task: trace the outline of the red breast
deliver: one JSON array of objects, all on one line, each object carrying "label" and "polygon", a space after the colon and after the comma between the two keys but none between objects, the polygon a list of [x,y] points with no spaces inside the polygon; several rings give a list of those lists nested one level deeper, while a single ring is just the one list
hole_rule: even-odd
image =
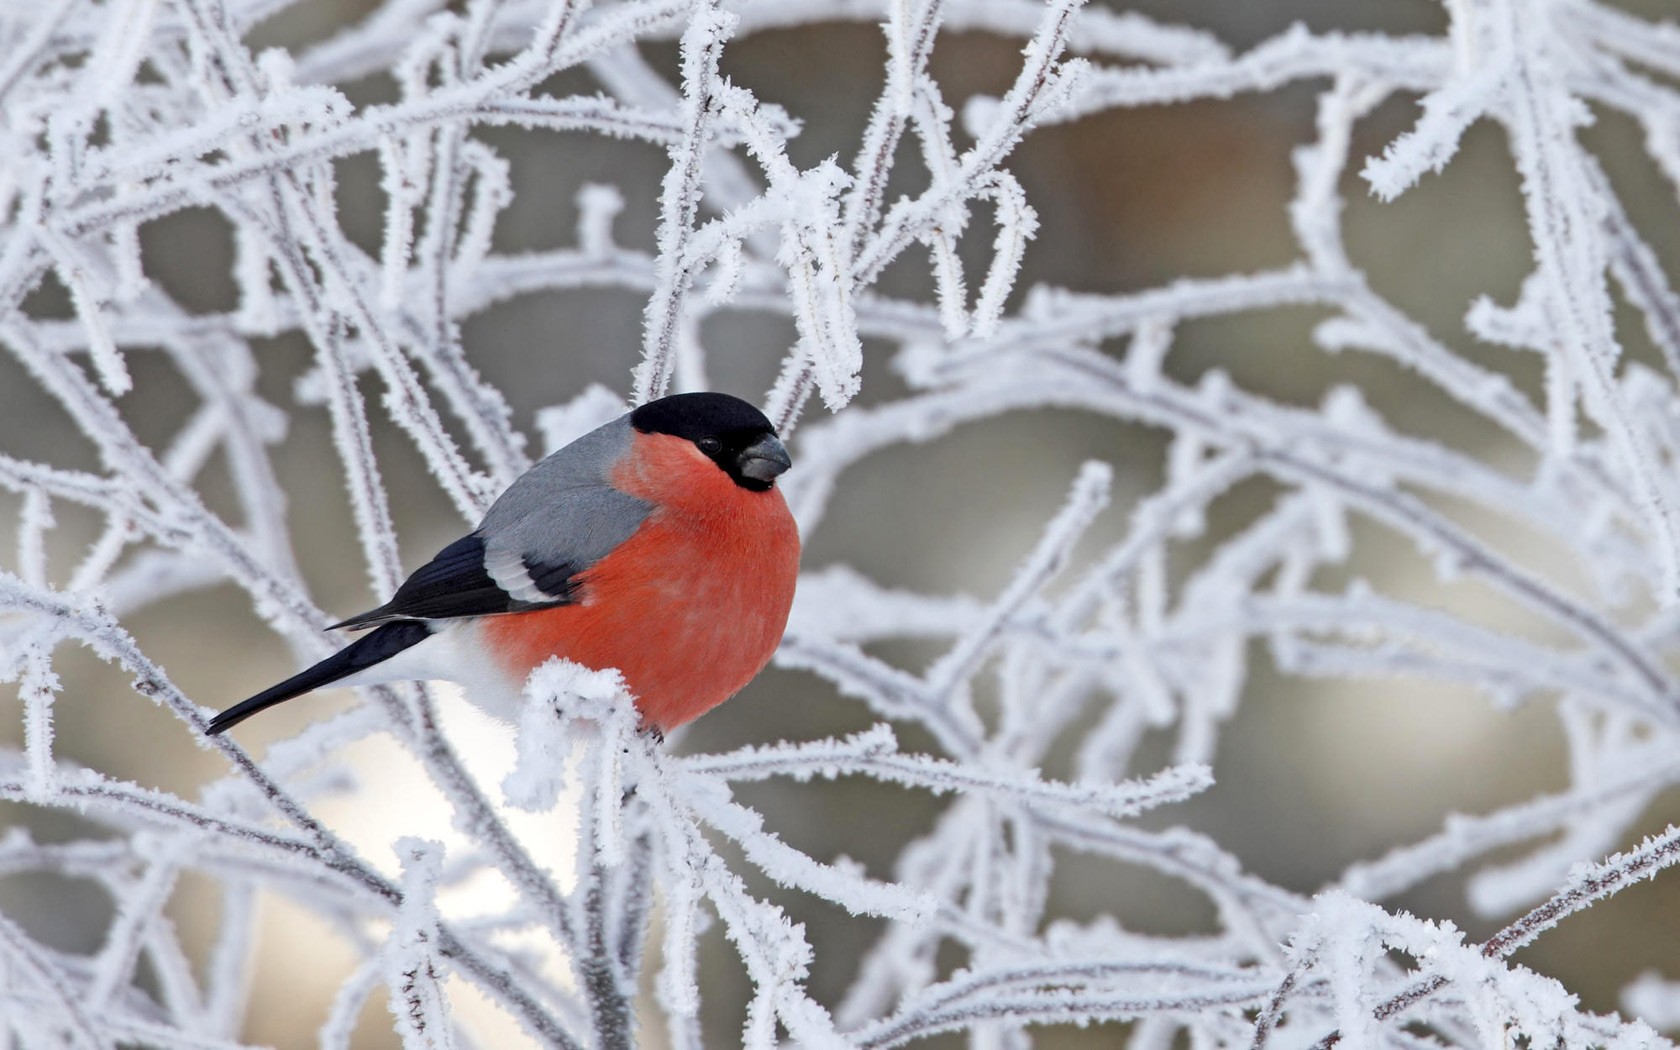
[{"label": "red breast", "polygon": [[653,510],[635,533],[582,574],[581,602],[548,610],[491,617],[482,622],[485,638],[517,682],[550,656],[559,655],[592,668],[618,667],[635,696],[644,721],[667,731],[692,720],[736,693],[765,666],[782,637],[795,588],[800,545],[796,526],[779,489],[755,493],[738,485],[687,440],[669,435],[636,433],[629,452],[612,471],[613,486],[653,504]]}]

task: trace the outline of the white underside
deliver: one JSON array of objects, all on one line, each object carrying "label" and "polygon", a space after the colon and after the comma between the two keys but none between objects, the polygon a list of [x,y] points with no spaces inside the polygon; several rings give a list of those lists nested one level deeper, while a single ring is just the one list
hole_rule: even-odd
[{"label": "white underside", "polygon": [[523,698],[523,681],[513,681],[491,658],[481,642],[479,623],[475,620],[430,621],[436,633],[386,660],[334,682],[335,686],[373,685],[412,680],[453,682],[461,685],[468,700],[492,717],[517,724]]}]

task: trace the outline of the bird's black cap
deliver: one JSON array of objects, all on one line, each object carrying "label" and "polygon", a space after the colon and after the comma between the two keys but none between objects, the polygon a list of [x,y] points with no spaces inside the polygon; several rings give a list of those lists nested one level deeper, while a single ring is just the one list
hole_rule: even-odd
[{"label": "bird's black cap", "polygon": [[692,442],[742,487],[760,493],[771,488],[775,478],[792,464],[768,419],[754,406],[738,398],[717,392],[695,392],[668,396],[642,405],[630,414],[630,426],[643,433],[672,435]]},{"label": "bird's black cap", "polygon": [[753,405],[731,395],[714,392],[697,392],[672,395],[643,404],[630,414],[630,423],[637,431],[671,435],[697,441],[704,437],[720,437],[736,434],[754,436],[775,431],[768,419]]}]

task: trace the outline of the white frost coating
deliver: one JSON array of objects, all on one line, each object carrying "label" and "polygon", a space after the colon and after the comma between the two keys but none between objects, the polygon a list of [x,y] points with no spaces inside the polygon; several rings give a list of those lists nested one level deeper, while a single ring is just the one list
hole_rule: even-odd
[{"label": "white frost coating", "polygon": [[1680,1025],[1680,986],[1680,982],[1665,980],[1655,972],[1648,971],[1623,988],[1621,996],[1622,1009],[1640,1018],[1653,1027],[1662,1030],[1671,1030]]},{"label": "white frost coating", "polygon": [[719,10],[714,0],[697,0],[681,42],[684,93],[679,108],[683,137],[670,148],[671,165],[662,185],[656,284],[645,313],[643,359],[634,379],[634,400],[639,404],[664,395],[670,385],[677,333],[692,273],[681,266],[703,192],[701,183],[706,141],[716,108],[714,99],[721,49],[733,30],[737,19]]},{"label": "white frost coating", "polygon": [[801,889],[838,904],[857,915],[871,915],[916,925],[925,925],[939,906],[933,898],[905,892],[894,884],[874,881],[841,867],[825,865],[788,846],[764,830],[758,813],[718,796],[714,786],[680,779],[676,784],[693,807],[695,817],[739,845],[747,859],[780,885]]},{"label": "white frost coating", "polygon": [[[1244,49],[1207,30],[1071,0],[385,1],[317,43],[253,54],[251,32],[305,8],[295,0],[53,0],[0,11],[0,339],[25,403],[46,402],[86,440],[77,451],[0,449],[8,558],[0,567],[0,680],[17,686],[15,746],[0,750],[0,797],[20,813],[73,812],[90,832],[0,835],[0,873],[77,883],[109,905],[94,949],[78,953],[41,940],[33,916],[0,915],[0,1042],[17,1045],[235,1047],[254,973],[273,974],[258,901],[272,891],[311,911],[353,957],[318,1025],[323,1046],[348,1046],[382,984],[407,1046],[492,1045],[463,1003],[489,1001],[535,1046],[620,1048],[661,1026],[671,1046],[905,1046],[939,1035],[1018,1050],[1049,1026],[1121,1023],[1130,1048],[1312,1045],[1337,1028],[1343,1046],[1670,1046],[1649,1027],[1680,1028],[1680,986],[1649,975],[1627,987],[1624,1018],[1592,1016],[1562,987],[1508,961],[1556,923],[1674,864],[1680,833],[1651,826],[1652,804],[1680,782],[1675,593],[1680,589],[1680,296],[1623,176],[1632,150],[1680,191],[1680,27],[1586,0],[1450,0],[1441,36],[1281,27]],[[226,737],[210,741],[228,773],[195,792],[163,791],[78,765],[86,704],[124,704],[123,681],[199,741],[210,696],[187,696],[150,650],[158,620],[207,589],[241,594],[302,661],[328,652],[300,521],[310,502],[270,457],[287,433],[328,421],[370,589],[388,597],[415,539],[396,534],[388,422],[468,523],[530,462],[515,406],[556,401],[594,374],[546,339],[517,363],[487,360],[472,323],[522,296],[575,304],[596,292],[644,304],[641,338],[618,332],[623,389],[593,384],[534,419],[549,451],[653,395],[725,375],[777,376],[764,402],[795,454],[782,488],[817,552],[858,466],[1017,412],[1075,412],[1153,436],[1090,450],[1063,509],[1031,508],[1041,536],[1012,577],[986,564],[934,594],[844,562],[810,565],[778,664],[822,681],[870,730],[678,757],[641,734],[619,678],[553,661],[529,680],[513,766],[476,782],[443,735],[429,690],[366,688],[362,706],[249,757]],[[1569,758],[1551,788],[1349,863],[1314,900],[1251,875],[1214,840],[1175,823],[1175,805],[1213,782],[1257,653],[1287,680],[1334,679],[1355,703],[1366,679],[1459,686],[1459,702],[1553,712]],[[1064,251],[1066,209],[1010,169],[1037,129],[1090,116],[1282,92],[1318,98],[1284,207],[1295,253],[1271,270],[1182,276],[1128,292],[1029,285],[1040,259]],[[1530,273],[1464,289],[1462,331],[1435,331],[1391,302],[1341,218],[1352,179],[1385,201],[1452,165],[1471,126],[1502,136],[1534,254]],[[1475,420],[1498,454],[1399,419],[1376,387],[1336,386],[1317,404],[1270,394],[1223,358],[1255,349],[1208,335],[1291,311],[1314,318],[1297,354],[1376,355]],[[808,95],[730,81],[733,41],[782,30],[821,37],[838,21],[883,32],[885,64],[863,127],[818,158],[796,136],[834,134],[826,104],[803,112],[767,101]],[[369,737],[394,741],[435,790],[465,846],[399,839],[395,867],[311,815],[326,794],[374,795],[340,760]],[[1119,897],[1074,922],[1052,889],[1073,853],[1098,876],[1137,867],[1209,901],[1208,928],[1180,938],[1128,930]],[[842,777],[928,815],[863,870],[799,807]],[[230,230],[232,302],[207,310],[184,303],[153,224],[191,212]],[[544,149],[565,171],[525,171],[502,135],[572,144],[617,137],[664,161],[662,186]],[[1507,924],[1485,943],[1376,904],[1442,875],[1467,884],[1466,906]],[[556,245],[514,254],[503,241],[517,204],[583,178],[575,225]],[[577,829],[576,867],[560,877],[526,845],[498,800]],[[988,36],[1002,96],[961,98],[933,61]],[[793,335],[778,357],[723,361],[719,321],[768,316]],[[202,955],[171,921],[187,887],[214,886],[213,941]],[[816,909],[869,917],[861,956],[798,921]],[[1415,106],[1412,128],[1366,157],[1367,116]],[[367,217],[338,214],[342,173],[372,161]],[[512,888],[489,912],[459,907],[454,892],[490,880]],[[113,668],[98,690],[82,689],[70,653],[83,645]],[[1510,624],[1453,597],[1472,586],[1523,610]],[[1582,129],[1600,113],[1640,129],[1625,148]],[[1404,590],[1373,551],[1415,552]],[[391,102],[361,104],[359,82],[395,85]],[[162,376],[178,415],[147,415]],[[1529,386],[1501,370],[1507,352],[1533,365]],[[1074,473],[1032,446],[1041,477]],[[1196,381],[1175,350],[1196,331]],[[707,1029],[737,1009],[743,1031]],[[675,42],[678,76],[656,58]]]},{"label": "white frost coating", "polygon": [[1108,501],[1113,470],[1104,464],[1089,461],[1082,466],[1065,506],[1046,528],[1038,544],[983,621],[963,636],[927,673],[929,689],[937,697],[947,695],[961,679],[966,679],[1015,610],[1027,603],[1060,572],[1071,556],[1072,548]]},{"label": "white frost coating", "polygon": [[58,769],[52,752],[53,736],[52,709],[60,686],[59,677],[53,672],[43,647],[36,646],[28,649],[22,658],[22,673],[19,677],[19,692],[24,704],[24,743],[28,772],[28,794],[35,801],[51,801]]},{"label": "white frost coating", "polygon": [[604,257],[613,247],[612,224],[626,203],[617,187],[607,184],[587,184],[579,190],[576,200],[579,213],[577,238],[579,249],[587,256]]},{"label": "white frost coating", "polygon": [[516,764],[503,780],[501,787],[510,804],[523,809],[545,811],[554,807],[565,784],[567,764],[576,743],[569,722],[580,719],[609,724],[621,721],[618,713],[632,704],[621,677],[616,671],[595,671],[567,660],[551,659],[533,670],[525,688],[525,701],[520,713]]},{"label": "white frost coating", "polygon": [[46,229],[41,234],[42,244],[52,256],[56,272],[70,292],[73,305],[88,337],[86,348],[101,384],[111,395],[125,395],[132,387],[132,381],[125,361],[113,337],[105,314],[108,303],[95,283],[97,279],[89,270],[92,264],[87,256],[56,230]]},{"label": "white frost coating", "polygon": [[[408,149],[394,138],[381,139],[379,150],[382,174],[381,189],[387,198],[381,256],[380,306],[389,311],[400,307],[414,240],[414,210],[423,200],[423,182],[417,176],[408,160],[416,151]],[[266,259],[263,259],[263,279],[266,284]]]},{"label": "white frost coating", "polygon": [[450,1014],[450,1005],[442,987],[446,964],[438,953],[438,918],[436,898],[444,854],[440,843],[405,837],[393,844],[403,866],[402,902],[383,950],[384,977],[390,994],[389,1005],[406,1047],[451,1050],[456,1046]]},{"label": "white frost coating", "polygon": [[536,413],[535,422],[542,436],[542,446],[546,453],[554,452],[594,429],[624,414],[629,409],[622,397],[600,384],[591,384],[569,402],[541,409]]},{"label": "white frost coating", "polygon": [[862,642],[890,638],[923,637],[951,637],[969,628],[985,612],[981,602],[966,596],[931,596],[907,590],[883,587],[842,564],[802,575],[787,629],[790,634]]}]

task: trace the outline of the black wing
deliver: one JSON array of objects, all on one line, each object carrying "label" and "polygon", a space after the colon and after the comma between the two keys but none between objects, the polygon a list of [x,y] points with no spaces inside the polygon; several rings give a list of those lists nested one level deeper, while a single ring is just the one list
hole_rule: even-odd
[{"label": "black wing", "polygon": [[408,578],[385,605],[335,624],[331,628],[362,628],[392,620],[422,620],[482,616],[552,607],[576,602],[574,577],[582,569],[569,563],[554,565],[536,563],[528,555],[523,562],[530,586],[521,589],[527,597],[515,597],[494,580],[485,567],[485,540],[476,532],[450,544]]}]

